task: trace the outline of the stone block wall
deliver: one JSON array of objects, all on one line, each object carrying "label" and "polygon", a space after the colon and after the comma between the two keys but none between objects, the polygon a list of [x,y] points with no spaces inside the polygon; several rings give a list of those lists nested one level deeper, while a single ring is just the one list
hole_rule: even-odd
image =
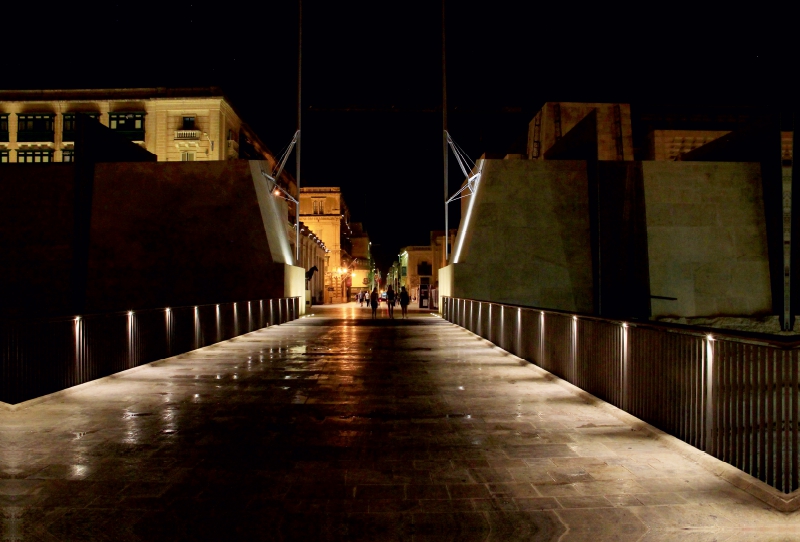
[{"label": "stone block wall", "polygon": [[[271,224],[285,223],[285,218],[275,217],[276,208],[259,200],[248,161],[216,162],[119,162],[94,164],[89,211],[87,206],[82,219],[91,223],[86,232],[76,233],[75,171],[79,164],[4,164],[0,173],[0,247],[4,256],[0,271],[0,314],[10,317],[72,315],[208,304],[288,297],[284,289],[290,286],[294,295],[304,284],[287,251],[285,237],[280,250],[273,246],[276,236],[267,234]],[[86,273],[85,283],[77,287],[74,277],[81,261]],[[76,234],[88,248],[82,257],[76,253]]]},{"label": "stone block wall", "polygon": [[651,295],[675,297],[676,301],[656,299],[651,301],[652,317],[677,316],[748,315],[771,314],[772,306],[764,208],[759,163],[680,162],[644,162],[643,166]]},{"label": "stone block wall", "polygon": [[483,174],[471,209],[464,212],[454,251],[454,279],[452,296],[591,313],[593,305],[591,241],[586,163],[582,161],[485,160]]},{"label": "stone block wall", "polygon": [[577,160],[485,160],[477,193],[462,201],[463,211],[451,266],[443,290],[456,297],[593,314],[614,318],[748,316],[773,314],[766,225],[759,163],[700,162],[589,162]]}]

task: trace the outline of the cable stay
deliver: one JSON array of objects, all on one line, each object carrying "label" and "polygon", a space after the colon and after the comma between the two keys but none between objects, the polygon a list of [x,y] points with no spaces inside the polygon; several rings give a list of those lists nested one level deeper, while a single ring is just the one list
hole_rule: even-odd
[{"label": "cable stay", "polygon": [[285,149],[276,165],[275,169],[269,174],[262,169],[261,172],[266,179],[274,185],[274,189],[280,192],[282,197],[297,204],[300,202],[296,199],[283,188],[280,185],[276,179],[279,179],[285,167],[287,161],[291,153],[299,138],[300,130],[297,130],[294,135],[289,145]]},{"label": "cable stay", "polygon": [[[476,166],[475,162],[471,160],[463,149],[456,144],[448,132],[445,132],[448,144],[453,152],[460,167],[467,180],[465,184],[451,197],[444,203],[448,204],[453,201],[468,197],[475,193],[482,174],[483,160],[479,160],[477,167],[477,172],[474,173]],[[465,193],[468,189],[469,193]]]}]

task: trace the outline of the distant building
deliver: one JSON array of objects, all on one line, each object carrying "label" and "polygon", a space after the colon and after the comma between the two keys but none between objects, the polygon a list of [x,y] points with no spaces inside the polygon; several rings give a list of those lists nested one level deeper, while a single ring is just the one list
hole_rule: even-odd
[{"label": "distant building", "polygon": [[[435,306],[434,300],[436,299],[438,289],[439,271],[442,265],[444,245],[444,229],[430,232],[430,246],[409,246],[401,248],[401,252],[397,264],[390,269],[388,280],[399,288],[405,286],[413,300],[419,300],[421,289],[427,290],[427,294],[432,296],[431,307]],[[450,229],[450,240],[451,248],[455,241],[457,229]]]},{"label": "distant building", "polygon": [[[438,287],[439,278],[438,277],[438,273],[443,261],[444,241],[444,230],[438,230],[430,232],[431,245],[433,261],[433,283],[434,287]],[[451,252],[452,252],[458,229],[450,229],[449,243]]]},{"label": "distant building", "polygon": [[[307,288],[310,298],[308,301],[314,304],[320,304],[324,303],[324,275],[326,251],[321,242],[305,224],[301,222],[300,224],[301,232],[300,236],[301,250],[301,261],[295,264],[309,271],[314,267],[318,268],[317,269],[310,280],[307,280]],[[293,224],[288,229],[289,236],[294,244],[293,229]]]},{"label": "distant building", "polygon": [[371,245],[368,234],[363,228],[362,223],[351,223],[349,233],[352,250],[351,254],[353,258],[351,265],[352,285],[350,293],[351,298],[359,292],[369,292],[371,285],[371,272],[373,265],[371,258]]},{"label": "distant building", "polygon": [[320,238],[329,251],[326,256],[324,274],[325,294],[324,303],[337,303],[346,302],[353,282],[353,272],[350,266],[352,261],[352,247],[350,239],[352,229],[349,223],[349,213],[339,187],[312,187],[300,189],[300,218],[316,237]]},{"label": "distant building", "polygon": [[405,286],[410,295],[414,300],[418,299],[420,287],[422,285],[429,287],[433,284],[434,270],[439,264],[434,265],[433,251],[430,245],[422,245],[420,246],[407,246],[402,248],[399,259],[400,265],[400,286]]}]

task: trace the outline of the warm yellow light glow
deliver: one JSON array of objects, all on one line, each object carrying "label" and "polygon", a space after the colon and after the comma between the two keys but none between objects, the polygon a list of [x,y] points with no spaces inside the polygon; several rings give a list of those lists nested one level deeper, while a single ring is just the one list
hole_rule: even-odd
[{"label": "warm yellow light glow", "polygon": [[[469,225],[474,203],[477,196],[477,190],[479,185],[480,177],[478,177],[475,182],[469,202],[465,219],[463,221],[463,229],[459,233],[455,254],[452,263],[458,263],[460,256],[465,236]],[[480,167],[482,170],[482,162]]]}]

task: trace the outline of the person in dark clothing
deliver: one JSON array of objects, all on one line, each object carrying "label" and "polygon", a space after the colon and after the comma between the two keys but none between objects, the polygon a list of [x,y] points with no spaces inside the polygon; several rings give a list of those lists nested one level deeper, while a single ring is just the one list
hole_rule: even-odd
[{"label": "person in dark clothing", "polygon": [[399,300],[401,308],[402,317],[407,319],[407,310],[410,300],[408,292],[406,290],[405,286],[401,286],[401,291],[399,295]]},{"label": "person in dark clothing", "polygon": [[370,303],[372,310],[372,317],[374,320],[377,316],[377,310],[379,302],[379,295],[377,289],[378,288],[374,288],[370,296]]},{"label": "person in dark clothing", "polygon": [[391,285],[389,285],[387,292],[387,304],[389,317],[392,319],[394,318],[393,314],[396,299],[396,295]]}]

